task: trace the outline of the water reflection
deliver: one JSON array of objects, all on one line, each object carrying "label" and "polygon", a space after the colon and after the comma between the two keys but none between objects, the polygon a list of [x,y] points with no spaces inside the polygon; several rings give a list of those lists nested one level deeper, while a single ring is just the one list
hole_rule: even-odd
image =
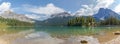
[{"label": "water reflection", "polygon": [[99,44],[98,39],[91,36],[78,36],[68,37],[66,40],[64,39],[57,38],[50,36],[51,35],[45,32],[34,32],[36,33],[32,33],[27,35],[23,38],[17,39],[12,42],[12,44],[83,44],[79,42],[83,40],[86,40],[88,44]]},{"label": "water reflection", "polygon": [[8,27],[4,28],[0,28],[0,35],[8,34],[12,34],[17,33],[23,31],[30,30],[34,28],[32,27]]},{"label": "water reflection", "polygon": [[64,36],[62,37],[67,36],[72,36],[77,35],[75,36],[82,35],[93,35],[99,32],[100,32],[101,28],[95,27],[86,27],[88,28],[84,27],[39,27],[34,30],[39,31],[47,32],[53,35],[60,36]]},{"label": "water reflection", "polygon": [[61,39],[51,37],[48,33],[42,32],[35,32],[37,33],[32,33],[25,36],[25,38],[15,39],[17,40],[13,41],[13,43],[11,44],[58,44],[63,43],[63,40]]},{"label": "water reflection", "polygon": [[16,39],[21,38],[25,36],[30,33],[33,33],[35,31],[33,30],[29,30],[25,31],[19,32],[18,33],[6,34],[0,36],[0,44],[12,44],[10,43]]},{"label": "water reflection", "polygon": [[[94,40],[99,40],[100,42],[107,41],[113,39],[110,37],[113,37],[112,32],[116,31],[120,31],[120,27],[86,27],[88,28],[84,27],[34,27],[36,28],[30,27],[7,27],[9,28],[4,28],[0,29],[0,44],[6,44],[12,42],[14,44],[31,44],[29,43],[34,44],[49,44],[47,43],[52,44],[65,44],[66,40],[68,41],[70,40],[68,39],[75,38],[71,40],[76,40],[76,39],[83,40],[80,38],[84,38],[84,36],[86,36],[85,39],[86,38],[91,40],[93,40],[88,37],[92,36],[94,37],[90,37]],[[98,38],[99,39],[94,39],[94,38]],[[106,40],[104,39],[105,37],[106,39]],[[48,42],[45,41],[50,41]],[[72,41],[74,42],[76,41]],[[78,42],[80,42],[79,40]],[[67,42],[69,43],[71,42]],[[96,43],[98,43],[97,41]]]}]

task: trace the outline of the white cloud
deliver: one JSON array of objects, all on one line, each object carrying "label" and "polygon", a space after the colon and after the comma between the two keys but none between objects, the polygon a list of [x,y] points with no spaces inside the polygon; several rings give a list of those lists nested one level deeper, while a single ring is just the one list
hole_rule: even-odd
[{"label": "white cloud", "polygon": [[118,5],[114,8],[114,10],[115,12],[120,13],[120,4]]},{"label": "white cloud", "polygon": [[32,14],[27,14],[24,16],[26,16],[33,19],[42,21],[49,18],[51,17],[46,15],[42,16],[44,15]]},{"label": "white cloud", "polygon": [[[93,15],[98,12],[99,8],[109,8],[110,5],[114,3],[115,0],[96,0],[96,2],[92,4],[88,5],[82,5],[83,8],[79,8],[81,9],[76,12],[78,14],[76,15],[83,16],[88,16]],[[95,3],[96,3],[96,4],[95,5]]]},{"label": "white cloud", "polygon": [[40,18],[40,16],[33,14],[27,14],[24,16],[30,17],[28,18],[36,19]]},{"label": "white cloud", "polygon": [[90,6],[86,5],[82,5],[83,9],[82,7],[78,12],[77,10],[76,15],[83,16],[88,16],[93,15],[94,11],[93,13],[92,5]]},{"label": "white cloud", "polygon": [[97,5],[95,5],[94,10],[98,11],[100,7],[101,8],[107,8],[116,1],[114,0],[97,0]]},{"label": "white cloud", "polygon": [[102,8],[100,7],[105,8],[106,8],[110,6],[115,0],[97,0],[97,4],[96,7],[100,8],[98,7]]},{"label": "white cloud", "polygon": [[10,10],[11,4],[12,3],[7,2],[3,2],[0,6],[0,13],[4,13],[2,12]]},{"label": "white cloud", "polygon": [[[32,15],[25,15],[28,16],[30,18],[38,20],[44,20],[50,18],[51,15],[54,14],[58,13],[65,12],[65,10],[61,8],[55,6],[54,4],[51,3],[47,4],[47,5],[43,7],[42,5],[42,7],[40,6],[41,7],[29,5],[25,4],[27,5],[23,5],[23,6],[25,9],[25,11],[33,13]],[[36,16],[36,14],[37,14],[37,15]]]},{"label": "white cloud", "polygon": [[40,7],[28,8],[27,10],[30,12],[38,14],[42,14],[49,15],[57,13],[64,12],[64,10],[58,7],[54,6],[55,5],[51,3],[49,4],[48,4],[44,7]]}]

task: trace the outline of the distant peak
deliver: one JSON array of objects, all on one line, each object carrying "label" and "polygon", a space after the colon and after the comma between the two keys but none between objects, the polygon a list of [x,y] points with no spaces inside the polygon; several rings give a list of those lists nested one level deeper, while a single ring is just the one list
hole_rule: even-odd
[{"label": "distant peak", "polygon": [[98,19],[106,19],[112,16],[117,18],[120,19],[120,18],[119,14],[118,14],[112,10],[107,8],[100,8],[97,14],[94,14],[94,17]]},{"label": "distant peak", "polygon": [[59,13],[51,15],[51,17],[64,17],[71,16],[71,14],[67,12],[63,12]]},{"label": "distant peak", "polygon": [[109,11],[113,11],[111,9],[105,8],[100,8],[99,11],[107,11],[105,10]]},{"label": "distant peak", "polygon": [[105,8],[100,8],[100,10],[103,10],[107,8]]},{"label": "distant peak", "polygon": [[110,8],[100,8],[100,10],[103,10],[108,9]]}]

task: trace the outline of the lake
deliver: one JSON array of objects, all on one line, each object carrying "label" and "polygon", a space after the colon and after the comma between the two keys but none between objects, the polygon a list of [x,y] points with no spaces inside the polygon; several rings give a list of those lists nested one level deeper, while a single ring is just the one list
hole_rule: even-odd
[{"label": "lake", "polygon": [[[3,42],[0,42],[1,43],[8,44],[6,43],[15,44],[31,44],[29,43],[33,44],[31,43],[36,44],[41,44],[41,43],[46,44],[47,44],[47,43],[43,43],[43,41],[44,39],[44,41],[50,41],[50,43],[49,42],[48,43],[51,44],[49,43],[54,44],[59,44],[58,41],[64,40],[64,41],[68,39],[69,38],[74,37],[85,36],[89,36],[87,37],[92,36],[92,38],[97,38],[98,42],[101,43],[106,42],[110,40],[111,40],[116,37],[113,33],[114,32],[120,31],[120,27],[119,26],[113,27],[69,27],[55,26],[47,26],[45,27],[15,27],[1,28],[0,31],[0,36],[1,40],[0,41],[1,41]],[[3,41],[5,40],[6,40],[8,41]],[[47,39],[49,38],[50,40]],[[40,42],[41,40],[42,42]],[[39,41],[36,41],[37,40]]]}]

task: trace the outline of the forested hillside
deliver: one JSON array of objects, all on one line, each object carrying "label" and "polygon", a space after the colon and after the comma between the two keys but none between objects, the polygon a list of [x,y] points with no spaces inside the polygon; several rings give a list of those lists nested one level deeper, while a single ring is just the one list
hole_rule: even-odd
[{"label": "forested hillside", "polygon": [[21,21],[14,19],[7,19],[0,17],[0,26],[33,26],[35,24],[33,23]]}]

